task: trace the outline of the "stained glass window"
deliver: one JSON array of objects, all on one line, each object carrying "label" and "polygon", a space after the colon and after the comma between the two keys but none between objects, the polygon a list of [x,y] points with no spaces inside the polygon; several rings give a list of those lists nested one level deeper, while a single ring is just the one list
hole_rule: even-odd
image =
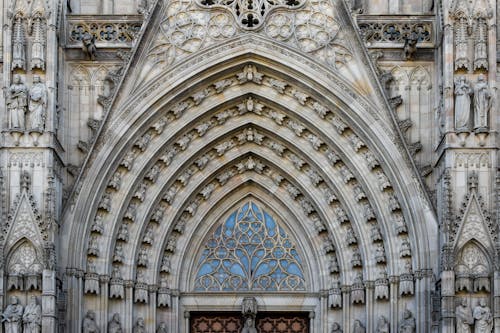
[{"label": "stained glass window", "polygon": [[263,210],[253,202],[248,202],[239,209],[231,214],[223,224],[218,227],[205,243],[198,265],[195,283],[195,290],[200,291],[298,291],[305,290],[305,281],[302,266],[302,261],[296,248],[289,236],[267,212]]}]

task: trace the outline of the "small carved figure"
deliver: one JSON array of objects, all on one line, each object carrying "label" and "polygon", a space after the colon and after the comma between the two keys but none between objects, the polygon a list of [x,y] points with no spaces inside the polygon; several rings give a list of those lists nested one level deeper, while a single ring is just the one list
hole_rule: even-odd
[{"label": "small carved figure", "polygon": [[91,60],[92,61],[94,61],[96,57],[96,52],[95,40],[96,40],[95,36],[89,33],[90,32],[85,32],[82,39],[82,49],[87,58]]},{"label": "small carved figure", "polygon": [[354,13],[358,13],[359,14],[363,13],[364,10],[363,5],[363,1],[361,0],[352,0],[352,4],[351,9]]},{"label": "small carved figure", "polygon": [[378,320],[377,322],[376,333],[389,333],[390,331],[390,324],[388,320],[385,316],[381,315]]},{"label": "small carved figure", "polygon": [[405,37],[405,42],[403,50],[404,54],[404,58],[407,60],[412,60],[413,56],[417,50],[417,44],[419,40],[419,36],[418,35],[415,31],[412,31],[409,36]]},{"label": "small carved figure", "polygon": [[162,322],[161,322],[158,327],[156,331],[156,333],[168,333],[168,331],[166,323]]},{"label": "small carved figure", "polygon": [[350,226],[347,231],[346,239],[348,244],[350,245],[355,244],[357,244],[357,240],[353,230]]},{"label": "small carved figure", "polygon": [[415,333],[416,326],[416,322],[411,311],[407,309],[406,309],[403,314],[403,318],[400,323],[399,326],[399,332],[402,333]]},{"label": "small carved figure", "polygon": [[115,251],[113,257],[113,261],[116,262],[123,262],[124,258],[123,248],[121,244],[118,243],[115,248]]},{"label": "small carved figure", "polygon": [[31,296],[31,301],[26,307],[24,311],[23,318],[23,323],[24,333],[41,333],[41,320],[42,310],[40,305],[38,304],[36,296]]},{"label": "small carved figure", "polygon": [[144,243],[152,244],[154,241],[154,230],[152,226],[151,225],[147,227],[143,240]]},{"label": "small carved figure", "polygon": [[378,299],[389,299],[389,282],[387,276],[387,272],[383,269],[379,272],[379,276],[375,281],[375,298]]},{"label": "small carved figure", "polygon": [[148,252],[146,248],[142,248],[139,253],[137,263],[137,265],[141,266],[146,267],[148,266],[149,258],[148,259],[149,255]]},{"label": "small carved figure", "polygon": [[100,331],[97,324],[96,325],[95,317],[95,313],[92,311],[88,311],[83,320],[82,329],[82,333],[100,333]]},{"label": "small carved figure", "polygon": [[133,333],[145,333],[146,331],[144,320],[142,317],[139,317],[136,322],[136,323],[133,328]]},{"label": "small carved figure", "polygon": [[15,129],[25,129],[25,118],[26,110],[28,102],[27,97],[27,88],[19,74],[15,74],[13,77],[13,82],[10,87],[8,92],[7,101],[7,108],[10,114],[10,128]]},{"label": "small carved figure", "polygon": [[456,314],[456,333],[471,333],[471,329],[470,325],[473,324],[473,319],[472,312],[471,308],[467,305],[467,300],[464,298],[459,306],[456,307],[455,316]]},{"label": "small carved figure", "polygon": [[331,333],[343,333],[343,331],[340,324],[336,322],[334,322],[332,326],[332,328]]},{"label": "small carved figure", "polygon": [[365,327],[361,322],[360,320],[355,320],[354,323],[352,332],[355,333],[364,333],[366,332],[366,328]]},{"label": "small carved figure", "polygon": [[472,89],[464,76],[460,76],[455,83],[455,129],[459,132],[465,132],[469,131],[471,100]]},{"label": "small carved figure", "polygon": [[33,129],[42,131],[45,126],[46,115],[47,99],[47,90],[44,83],[42,83],[40,77],[37,75],[33,75],[33,84],[29,91],[29,107],[28,105],[29,112],[30,128]]},{"label": "small carved figure", "polygon": [[375,251],[375,258],[377,263],[384,263],[386,262],[386,258],[385,251],[384,247],[382,243],[379,243],[376,248]]},{"label": "small carved figure", "polygon": [[402,241],[400,251],[400,257],[411,257],[411,247],[408,239],[406,238],[405,237]]},{"label": "small carved figure", "polygon": [[474,329],[474,333],[491,333],[493,328],[493,317],[490,308],[486,305],[486,301],[483,299],[481,299],[478,305],[474,308],[473,313],[473,317],[475,321]]},{"label": "small carved figure", "polygon": [[248,316],[245,321],[245,324],[241,332],[242,333],[257,333],[257,329],[255,327],[255,320],[253,316]]},{"label": "small carved figure", "polygon": [[478,78],[477,82],[474,87],[474,130],[478,131],[482,131],[487,130],[488,126],[488,117],[489,113],[492,103],[492,95],[489,87],[484,75],[480,74]]},{"label": "small carved figure", "polygon": [[123,333],[122,327],[121,324],[120,317],[118,313],[115,313],[112,317],[111,321],[108,324],[108,333]]}]

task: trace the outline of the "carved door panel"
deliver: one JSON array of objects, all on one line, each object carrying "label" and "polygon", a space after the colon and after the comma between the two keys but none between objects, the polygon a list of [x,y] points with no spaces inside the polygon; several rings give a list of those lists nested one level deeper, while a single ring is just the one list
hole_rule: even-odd
[{"label": "carved door panel", "polygon": [[[213,312],[211,313],[192,313],[190,323],[190,333],[241,333],[244,323],[241,313]],[[259,313],[256,319],[256,327],[258,333],[309,333],[309,321],[307,314],[299,313],[298,314],[290,313],[283,314],[277,313]]]}]

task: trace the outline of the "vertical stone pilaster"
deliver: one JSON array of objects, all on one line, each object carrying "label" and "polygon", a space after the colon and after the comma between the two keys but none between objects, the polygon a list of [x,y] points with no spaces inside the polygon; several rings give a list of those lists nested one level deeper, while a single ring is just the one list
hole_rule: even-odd
[{"label": "vertical stone pilaster", "polygon": [[56,272],[52,270],[44,270],[42,274],[42,332],[57,332],[57,312],[56,299],[57,295],[56,284]]},{"label": "vertical stone pilaster", "polygon": [[351,305],[350,291],[350,287],[346,285],[342,285],[341,287],[342,295],[342,308],[343,318],[342,323],[343,329],[346,333],[351,331],[351,324],[350,319],[351,313],[350,309]]},{"label": "vertical stone pilaster", "polygon": [[373,281],[367,281],[365,282],[366,302],[366,306],[365,304],[367,322],[366,323],[366,328],[367,332],[374,332],[374,328],[378,319],[378,317],[376,317],[374,309],[375,305],[374,298],[374,288],[375,286]]},{"label": "vertical stone pilaster", "polygon": [[499,270],[495,270],[494,275],[494,284],[493,282],[494,290],[493,305],[494,325],[494,333],[500,333],[500,272]]},{"label": "vertical stone pilaster", "polygon": [[441,314],[442,321],[441,326],[441,333],[455,333],[454,321],[455,315],[455,275],[453,271],[449,270],[444,270],[441,274],[442,295]]},{"label": "vertical stone pilaster", "polygon": [[397,328],[398,320],[399,316],[398,315],[399,301],[398,303],[399,295],[399,290],[398,286],[399,280],[398,276],[391,276],[389,277],[390,307],[390,315],[391,331],[393,332],[397,332]]}]

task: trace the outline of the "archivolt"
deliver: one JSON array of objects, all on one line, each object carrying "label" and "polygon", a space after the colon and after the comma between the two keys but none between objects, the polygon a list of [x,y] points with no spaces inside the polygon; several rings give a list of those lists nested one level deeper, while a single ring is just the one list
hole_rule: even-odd
[{"label": "archivolt", "polygon": [[[106,251],[99,253],[101,274],[107,274],[111,268],[112,250],[123,218],[131,228],[132,240],[128,246],[137,253],[127,259],[127,278],[135,278],[134,260],[141,245],[154,250],[154,265],[146,265],[152,276],[157,276],[164,250],[171,254],[176,251],[169,241],[181,235],[175,224],[187,214],[194,215],[191,203],[201,196],[200,192],[227,168],[234,168],[252,153],[254,159],[263,162],[267,171],[250,176],[265,186],[270,181],[262,179],[273,172],[285,174],[283,181],[299,189],[298,199],[304,197],[310,202],[312,209],[303,215],[307,220],[317,216],[332,233],[337,248],[347,248],[339,239],[338,225],[351,221],[358,235],[365,262],[369,262],[368,254],[373,252],[367,234],[380,223],[392,274],[397,274],[399,244],[394,242],[399,234],[406,234],[406,218],[413,253],[419,254],[414,263],[419,269],[430,268],[430,261],[427,250],[428,235],[422,222],[428,212],[414,187],[419,185],[401,179],[411,179],[412,172],[407,167],[386,129],[355,103],[349,107],[319,86],[314,89],[305,77],[299,82],[282,72],[294,72],[280,65],[272,69],[261,63],[245,66],[243,62],[239,67],[222,70],[216,66],[201,79],[194,78],[170,89],[170,93],[147,101],[148,109],[136,106],[136,114],[123,112],[101,139],[110,141],[94,153],[107,161],[92,164],[86,172],[88,179],[84,183],[74,209],[76,218],[82,224],[66,226],[67,238],[83,252],[87,246],[78,239],[92,232],[91,240],[104,239]],[[185,196],[168,210],[168,223],[162,222],[159,233],[163,241],[156,241],[152,247],[143,241],[148,222],[158,223],[173,201],[168,197],[175,182],[179,183]],[[238,139],[238,135],[247,135],[250,129],[263,137],[261,145],[250,139],[233,152],[225,142]],[[224,163],[216,167],[205,166],[202,158],[210,153]],[[69,259],[68,266],[84,267],[84,257],[76,255]],[[228,182],[236,191],[242,179],[230,178]],[[340,258],[342,268],[348,272],[350,257]],[[375,280],[373,269],[365,268],[365,279]],[[289,209],[296,212],[300,210],[295,202]],[[401,223],[396,230],[390,224],[395,221]],[[198,219],[194,219],[190,226],[195,230]],[[95,227],[96,223],[109,223],[101,228]],[[208,214],[199,209],[196,217]],[[284,193],[284,186],[276,190]],[[325,193],[330,193],[324,202]],[[250,77],[249,68],[254,71]],[[136,206],[131,210],[131,202]]]}]

